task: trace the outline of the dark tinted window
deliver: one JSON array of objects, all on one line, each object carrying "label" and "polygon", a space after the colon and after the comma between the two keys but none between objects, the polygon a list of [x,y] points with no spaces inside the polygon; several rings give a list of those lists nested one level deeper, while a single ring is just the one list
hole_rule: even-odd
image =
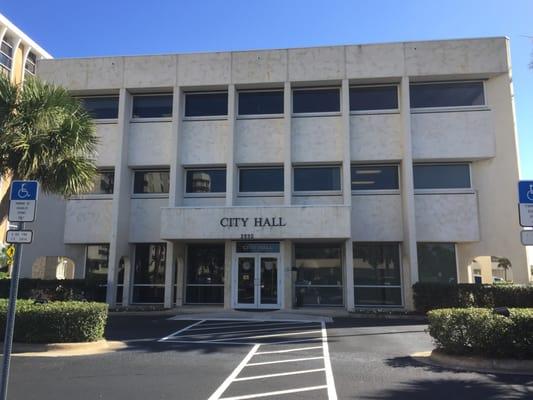
[{"label": "dark tinted window", "polygon": [[239,92],[239,98],[238,115],[250,115],[273,114],[282,114],[284,111],[284,95],[283,91],[262,91],[258,92]]},{"label": "dark tinted window", "polygon": [[133,101],[133,107],[132,118],[155,118],[172,117],[172,109],[173,95],[150,95],[148,96],[134,96]]},{"label": "dark tinted window", "polygon": [[114,170],[100,170],[95,177],[93,189],[88,193],[92,194],[112,194],[114,189]]},{"label": "dark tinted window", "polygon": [[455,247],[453,243],[417,243],[418,260],[419,282],[457,283],[456,257],[455,252]]},{"label": "dark tinted window", "polygon": [[410,103],[412,108],[435,107],[467,106],[484,105],[485,102],[482,82],[460,82],[456,83],[413,84],[410,87]]},{"label": "dark tinted window", "polygon": [[85,270],[85,275],[86,279],[106,284],[107,280],[108,264],[109,248],[109,244],[100,244],[98,245],[87,245],[86,259]]},{"label": "dark tinted window", "polygon": [[284,190],[284,175],[282,166],[275,168],[244,168],[239,170],[239,192],[280,192]]},{"label": "dark tinted window", "polygon": [[169,170],[161,170],[159,171],[135,171],[134,176],[134,194],[155,193],[169,193]]},{"label": "dark tinted window", "polygon": [[354,277],[355,285],[400,285],[400,264],[399,245],[396,243],[356,243],[353,247]]},{"label": "dark tinted window", "polygon": [[206,116],[223,116],[228,114],[228,96],[227,92],[221,92],[219,93],[192,93],[186,94],[185,105],[185,116],[189,117]]},{"label": "dark tinted window", "polygon": [[340,171],[340,167],[334,166],[329,167],[294,167],[294,191],[337,191],[341,189],[340,179],[341,181]]},{"label": "dark tinted window", "polygon": [[340,112],[340,93],[339,89],[316,89],[296,90],[293,90],[293,113],[306,113],[329,112]]},{"label": "dark tinted window", "polygon": [[166,253],[166,245],[157,243],[155,244],[136,244],[135,249],[134,282],[133,283],[133,303],[162,303],[164,299],[165,267]]},{"label": "dark tinted window", "polygon": [[97,97],[86,97],[80,98],[81,103],[85,110],[95,119],[116,119],[118,116],[118,110],[119,96],[99,96]]},{"label": "dark tinted window", "polygon": [[419,164],[414,166],[414,189],[436,189],[459,188],[470,188],[470,169],[468,164],[440,164],[430,165]]},{"label": "dark tinted window", "polygon": [[186,173],[186,193],[224,193],[226,190],[226,169],[214,169],[210,170],[188,170]]},{"label": "dark tinted window", "polygon": [[375,87],[354,87],[350,88],[350,111],[381,110],[398,109],[398,101],[397,86],[377,86]]},{"label": "dark tinted window", "polygon": [[187,251],[187,280],[186,297],[187,303],[224,303],[224,286],[225,248],[224,244],[213,244],[211,245],[189,245]]},{"label": "dark tinted window", "polygon": [[294,248],[295,254],[295,265],[297,273],[295,286],[297,306],[314,305],[343,305],[341,250],[339,246],[328,244],[313,243],[311,244],[296,244]]},{"label": "dark tinted window", "polygon": [[398,168],[396,165],[378,166],[380,165],[372,166],[369,165],[365,166],[353,165],[351,168],[351,186],[352,190],[378,190],[397,189],[399,188],[398,181]]}]

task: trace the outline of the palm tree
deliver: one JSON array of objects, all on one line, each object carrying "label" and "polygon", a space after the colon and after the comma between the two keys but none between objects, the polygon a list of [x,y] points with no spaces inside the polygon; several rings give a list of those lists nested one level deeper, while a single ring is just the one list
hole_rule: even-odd
[{"label": "palm tree", "polygon": [[[67,196],[89,190],[92,186],[96,171],[93,159],[95,154],[97,142],[94,125],[90,116],[82,107],[79,101],[71,96],[66,89],[44,82],[37,78],[28,78],[22,86],[11,83],[5,75],[0,73],[0,175],[5,178],[38,180],[44,192]],[[0,217],[5,218],[7,199],[2,199],[3,206],[0,212]]]}]

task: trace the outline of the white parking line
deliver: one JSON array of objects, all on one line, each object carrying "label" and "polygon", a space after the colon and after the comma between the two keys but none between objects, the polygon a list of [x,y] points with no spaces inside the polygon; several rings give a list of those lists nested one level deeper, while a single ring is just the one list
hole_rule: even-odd
[{"label": "white parking line", "polygon": [[257,355],[274,354],[281,353],[285,353],[310,350],[318,349],[322,349],[322,346],[314,346],[310,347],[306,347],[291,349],[272,351],[266,351],[254,353]]},{"label": "white parking line", "polygon": [[[278,373],[254,376],[239,378],[234,379],[234,381],[246,381],[250,380],[261,379],[277,377],[303,374],[316,372],[325,371],[325,368],[320,368],[316,369],[302,370],[297,371]],[[248,366],[250,365],[249,363]]]},{"label": "white parking line", "polygon": [[[181,335],[181,337],[191,337],[209,335],[217,334],[222,335],[236,334],[243,333],[258,332],[286,330],[300,328],[309,328],[305,326],[300,326],[298,327],[286,327],[276,328],[256,329],[248,330],[230,331],[226,332],[204,333],[206,334],[201,333],[189,334],[185,335]],[[313,331],[316,332],[320,332],[318,331]]]},{"label": "white parking line", "polygon": [[301,392],[317,390],[326,389],[328,385],[321,385],[319,386],[305,387],[293,389],[283,390],[263,393],[238,396],[220,398],[219,400],[242,400],[256,398],[274,396],[284,394],[288,394]]},{"label": "white parking line", "polygon": [[331,364],[328,344],[327,337],[327,332],[326,327],[324,322],[322,322],[322,340],[324,359],[326,379],[327,384],[328,396],[328,400],[337,400],[337,396]]},{"label": "white parking line", "polygon": [[169,335],[159,340],[158,342],[163,342],[171,338],[180,334],[181,333],[186,331],[191,328],[204,322],[204,320],[201,320],[197,322],[192,324]]},{"label": "white parking line", "polygon": [[292,328],[292,326],[290,326],[283,322],[280,323],[255,323],[239,325],[225,325],[221,326],[215,325],[216,326],[208,325],[201,325],[205,327],[203,327],[190,329],[190,331],[211,330],[217,329],[234,328],[242,327],[259,326],[267,327],[268,326],[284,326],[288,329]]},{"label": "white parking line", "polygon": [[251,363],[247,364],[247,367],[252,366],[259,366],[264,365],[275,364],[293,362],[297,362],[313,360],[321,359],[325,358],[322,356],[318,356],[316,357],[309,357],[292,359],[284,360],[278,360],[265,362]]}]

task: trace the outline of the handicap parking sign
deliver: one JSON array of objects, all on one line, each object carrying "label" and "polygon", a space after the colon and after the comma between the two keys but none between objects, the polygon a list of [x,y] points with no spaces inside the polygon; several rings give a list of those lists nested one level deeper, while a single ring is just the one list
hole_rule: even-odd
[{"label": "handicap parking sign", "polygon": [[31,200],[35,201],[37,199],[38,181],[13,181],[11,187],[10,200]]},{"label": "handicap parking sign", "polygon": [[35,218],[35,213],[38,191],[38,181],[13,181],[11,185],[9,215],[8,219],[12,222],[32,222]]}]

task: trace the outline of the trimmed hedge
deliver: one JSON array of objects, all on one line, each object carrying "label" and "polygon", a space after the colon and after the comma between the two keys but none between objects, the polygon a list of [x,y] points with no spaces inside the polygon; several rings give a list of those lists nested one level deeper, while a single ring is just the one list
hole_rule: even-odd
[{"label": "trimmed hedge", "polygon": [[477,307],[487,308],[502,307],[528,307],[533,308],[533,286],[505,284],[490,285],[472,284],[454,284],[432,283],[421,283],[419,282],[413,285],[413,290],[415,309],[419,312],[425,313],[430,310],[444,308],[454,308]]},{"label": "trimmed hedge", "polygon": [[438,348],[446,353],[453,354],[479,355],[493,357],[520,358],[533,358],[533,308],[525,309],[509,309],[510,313],[509,317],[498,314],[489,309],[481,308],[465,308],[463,309],[441,309],[428,312],[429,327],[428,332],[433,338]]},{"label": "trimmed hedge", "polygon": [[[14,342],[38,343],[83,342],[97,341],[103,338],[108,312],[108,306],[104,303],[71,301],[67,302],[59,302],[37,303],[31,300],[17,300]],[[5,332],[5,327],[8,301],[0,298],[0,332]]]},{"label": "trimmed hedge", "polygon": [[[18,299],[44,299],[52,301],[82,300],[93,301],[100,301],[105,302],[106,287],[99,283],[94,281],[82,279],[56,280],[48,280],[24,278],[19,280]],[[11,280],[0,280],[0,298],[8,298]]]}]

